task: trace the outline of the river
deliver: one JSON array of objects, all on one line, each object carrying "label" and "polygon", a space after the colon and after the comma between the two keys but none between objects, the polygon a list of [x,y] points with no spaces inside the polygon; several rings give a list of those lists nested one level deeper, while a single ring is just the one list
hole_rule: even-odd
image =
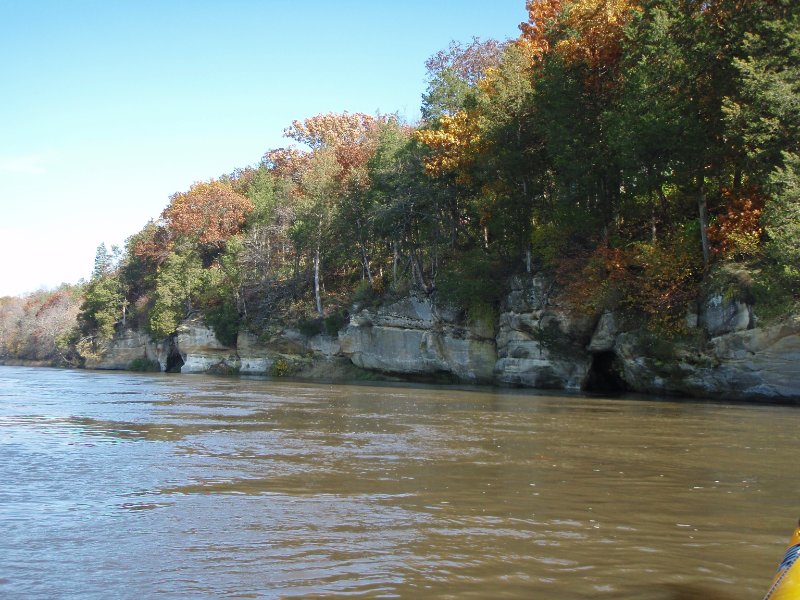
[{"label": "river", "polygon": [[539,394],[528,391],[377,385],[329,385],[298,382],[0,367],[0,598],[283,598],[288,597],[515,598],[762,598],[800,513],[797,466],[800,413],[796,407]]}]

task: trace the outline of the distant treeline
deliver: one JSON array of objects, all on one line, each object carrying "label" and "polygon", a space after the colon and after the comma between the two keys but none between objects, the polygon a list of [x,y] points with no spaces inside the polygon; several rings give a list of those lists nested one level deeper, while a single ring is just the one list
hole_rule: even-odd
[{"label": "distant treeline", "polygon": [[[260,163],[173,195],[163,213],[130,238],[117,256],[100,247],[92,279],[82,287],[77,326],[66,344],[85,354],[124,325],[146,329],[156,338],[170,335],[187,315],[200,312],[224,342],[233,343],[242,326],[261,334],[277,322],[294,322],[306,330],[337,327],[353,302],[370,303],[414,291],[461,310],[465,319],[492,318],[511,275],[546,270],[569,295],[578,310],[594,313],[610,308],[644,316],[644,324],[665,334],[685,334],[687,308],[710,286],[747,298],[767,317],[795,310],[800,293],[800,4],[794,0],[534,0],[527,2],[528,17],[517,40],[454,43],[427,61],[427,84],[418,125],[405,123],[393,115],[325,114],[292,123],[284,134],[297,145],[267,151]],[[12,300],[0,313],[4,328],[19,312]],[[3,353],[20,352],[3,332]]]}]

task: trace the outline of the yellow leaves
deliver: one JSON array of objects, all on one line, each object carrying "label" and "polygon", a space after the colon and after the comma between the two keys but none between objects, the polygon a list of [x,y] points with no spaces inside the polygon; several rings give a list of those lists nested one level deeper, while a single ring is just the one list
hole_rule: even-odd
[{"label": "yellow leaves", "polygon": [[528,0],[526,6],[529,16],[529,21],[520,25],[522,34],[516,44],[529,56],[532,63],[538,65],[550,51],[558,52],[569,64],[582,63],[594,70],[601,70],[617,63],[621,54],[621,44],[624,28],[630,21],[634,11],[639,9],[638,3],[632,0],[539,0]]},{"label": "yellow leaves", "polygon": [[638,8],[638,4],[632,0],[575,0],[566,6],[562,21],[562,26],[568,34],[566,38],[559,41],[556,45],[556,51],[562,54],[568,62],[582,62],[594,69],[606,67],[617,63],[621,54],[621,44],[624,27],[630,22],[634,10]]},{"label": "yellow leaves", "polygon": [[423,129],[415,132],[415,138],[430,148],[433,152],[423,159],[426,171],[435,178],[447,173],[456,172],[460,178],[467,178],[466,171],[480,151],[482,146],[477,117],[474,112],[462,110],[452,115],[446,115],[441,118],[437,129]]}]

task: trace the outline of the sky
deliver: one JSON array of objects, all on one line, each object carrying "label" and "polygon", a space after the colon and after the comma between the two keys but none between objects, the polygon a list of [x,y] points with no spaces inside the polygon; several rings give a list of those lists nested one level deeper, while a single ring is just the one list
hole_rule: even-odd
[{"label": "sky", "polygon": [[473,37],[503,39],[518,37],[518,24],[526,19],[525,0],[157,0],[0,0],[0,295],[18,295],[89,277],[98,244],[119,245],[162,212],[173,193],[187,190],[193,182],[208,180],[258,162],[267,150],[291,143],[281,135],[293,120],[330,112],[398,113],[412,123],[419,118],[420,99],[425,87],[425,60],[454,40],[469,42]]}]

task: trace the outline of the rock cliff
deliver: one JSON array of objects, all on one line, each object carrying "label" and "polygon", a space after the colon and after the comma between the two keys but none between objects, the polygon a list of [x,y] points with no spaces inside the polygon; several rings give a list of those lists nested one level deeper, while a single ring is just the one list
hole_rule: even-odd
[{"label": "rock cliff", "polygon": [[152,341],[147,334],[133,330],[125,329],[118,334],[112,341],[103,344],[94,355],[86,357],[85,367],[91,369],[103,369],[122,370],[129,369],[135,360],[152,361],[159,361],[159,354],[163,352],[159,345]]},{"label": "rock cliff", "polygon": [[496,382],[504,384],[540,388],[578,390],[582,388],[591,364],[591,357],[586,348],[591,332],[591,323],[586,319],[571,317],[566,309],[553,295],[553,286],[546,278],[539,276],[527,281],[518,278],[512,281],[511,291],[502,306],[496,340],[498,359],[493,368]]},{"label": "rock cliff", "polygon": [[353,315],[348,325],[340,334],[341,352],[360,368],[388,373],[420,376],[442,374],[452,375],[459,380],[476,383],[490,383],[493,379],[493,370],[496,359],[496,349],[493,328],[481,323],[459,325],[453,312],[438,309],[431,301],[410,297],[380,308],[360,310]]},{"label": "rock cliff", "polygon": [[179,370],[185,373],[240,373],[258,375],[293,375],[331,379],[352,377],[358,369],[382,376],[436,378],[441,376],[463,382],[539,388],[608,392],[633,391],[661,394],[677,394],[738,400],[768,399],[800,401],[800,316],[761,327],[751,305],[716,294],[709,297],[695,314],[689,312],[686,322],[697,332],[683,340],[665,340],[630,323],[621,315],[608,311],[595,318],[577,315],[546,277],[515,278],[494,323],[464,323],[455,312],[438,306],[427,298],[410,296],[376,308],[354,308],[348,323],[337,335],[306,336],[289,326],[258,338],[246,332],[240,333],[235,349],[222,345],[199,317],[183,323],[172,338],[155,343],[139,332],[124,331],[104,349],[102,358],[86,362],[89,368],[126,369],[134,359],[157,360],[163,370]]}]

